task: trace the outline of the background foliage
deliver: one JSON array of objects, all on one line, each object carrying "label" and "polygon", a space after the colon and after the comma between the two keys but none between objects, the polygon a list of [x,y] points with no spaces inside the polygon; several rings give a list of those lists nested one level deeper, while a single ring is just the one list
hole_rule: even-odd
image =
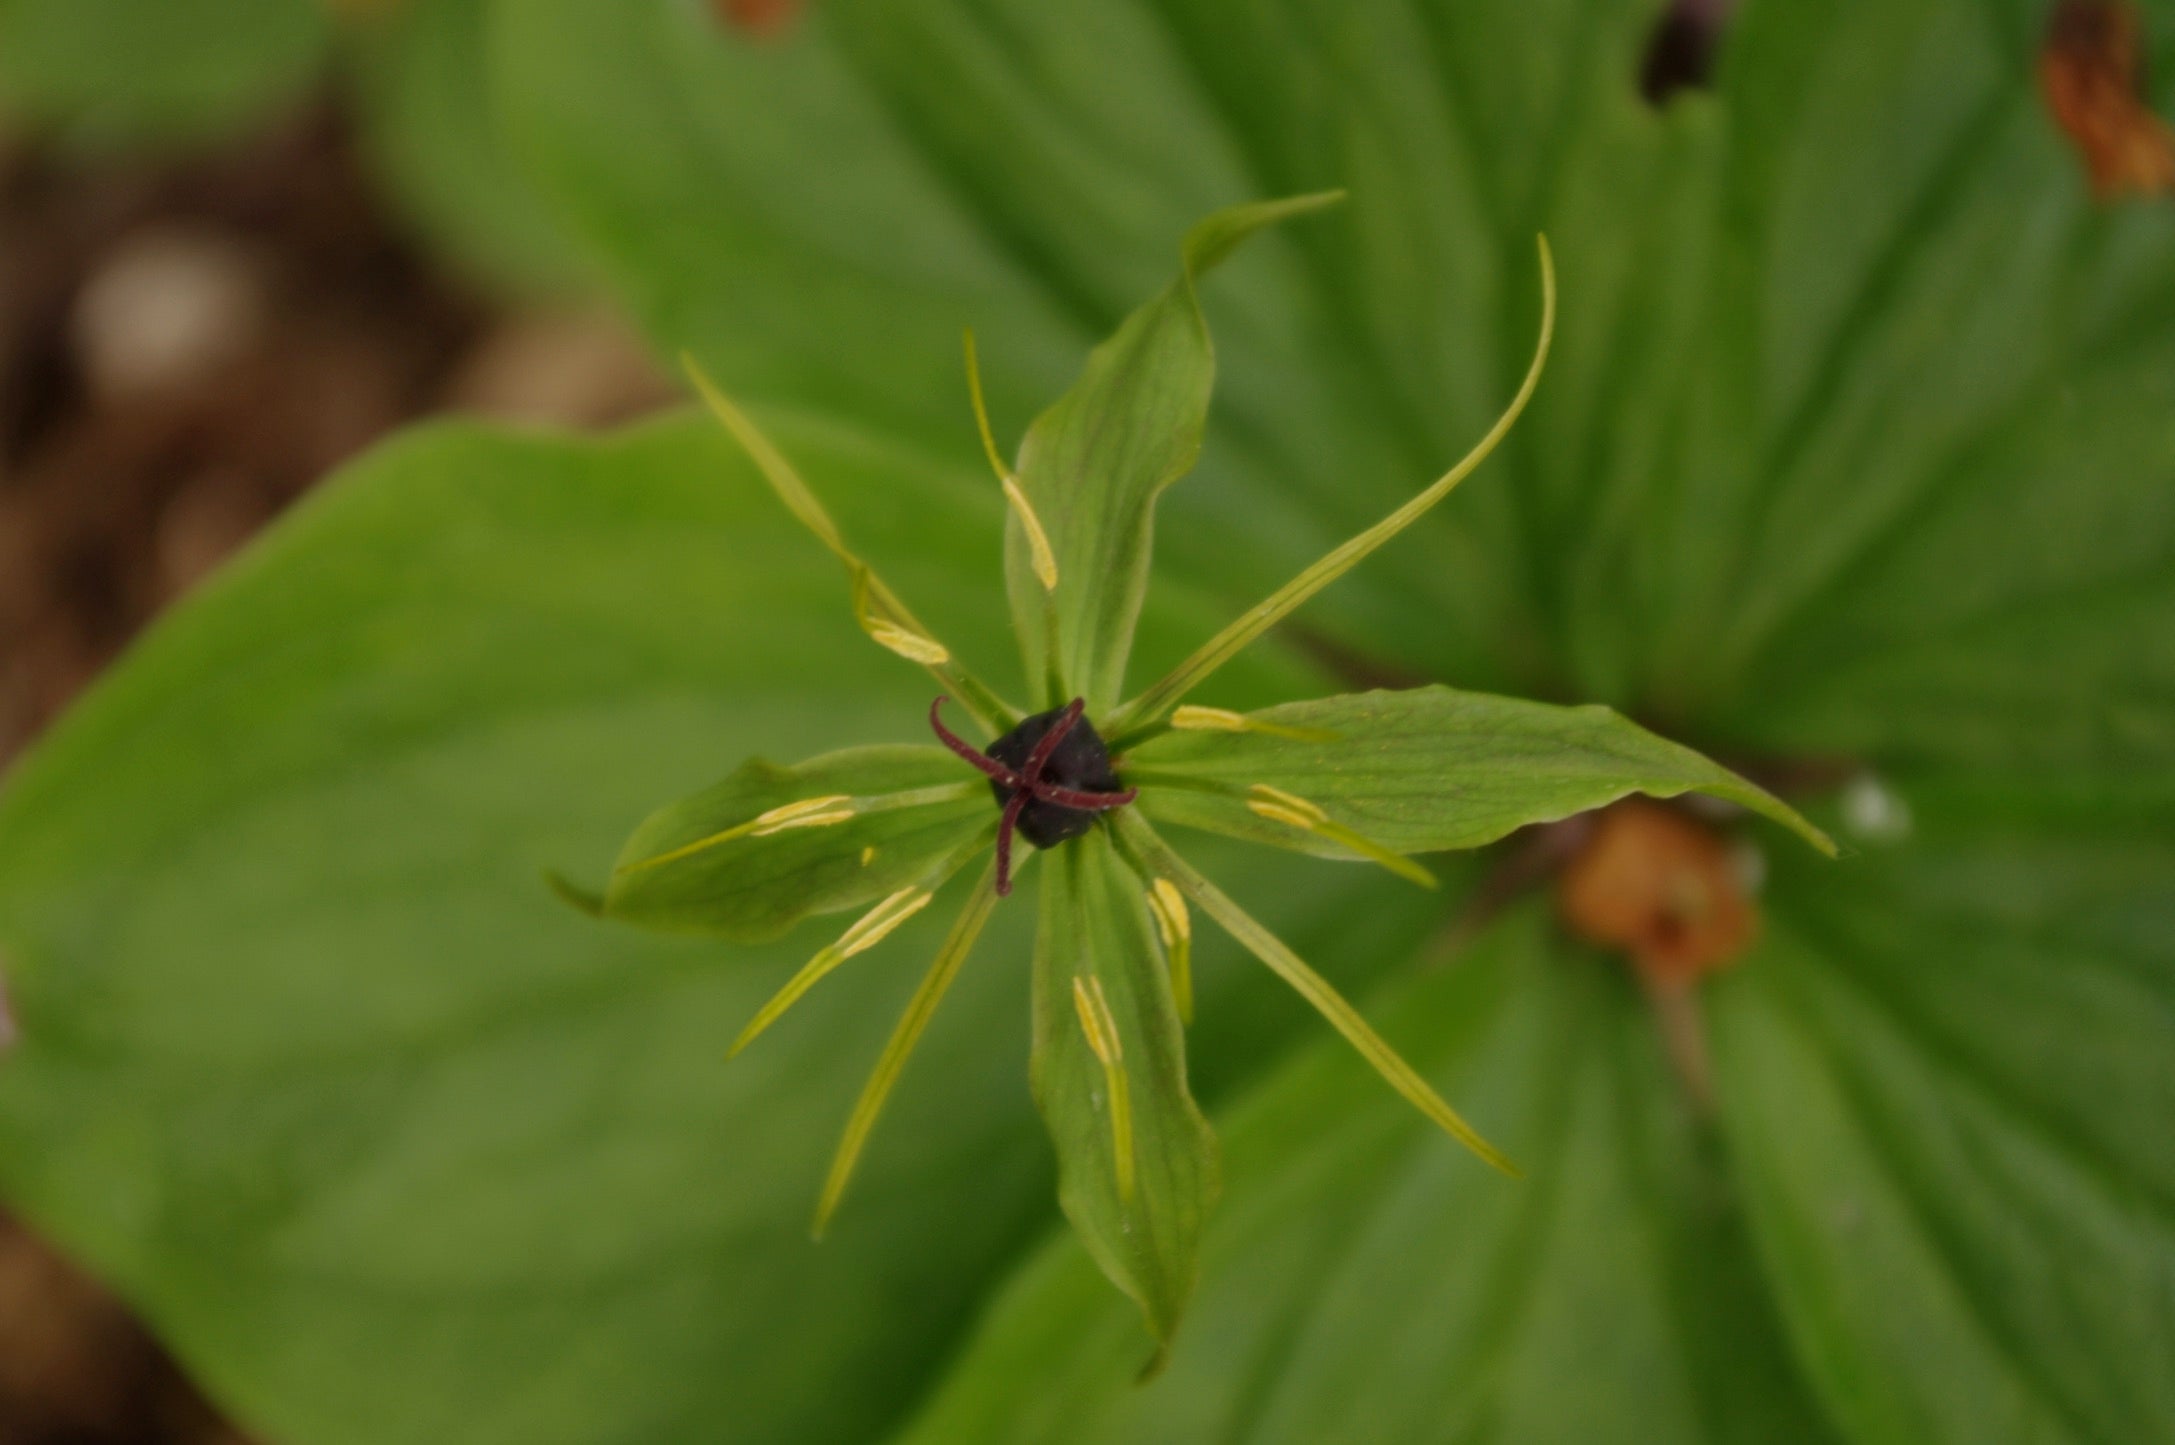
[{"label": "background foliage", "polygon": [[[0,937],[26,1040],[0,1070],[0,1188],[141,1302],[194,1367],[249,1419],[287,1441],[1322,1439],[2145,1440],[2175,1431],[2175,1155],[2175,849],[2175,216],[2163,202],[2097,206],[2034,87],[2043,6],[2023,0],[1751,0],[1729,31],[1713,90],[1651,109],[1633,83],[1656,6],[1631,0],[1270,0],[1238,10],[1206,0],[834,0],[761,42],[680,0],[504,0],[472,10],[413,184],[449,203],[519,184],[665,348],[684,346],[754,402],[916,607],[985,665],[1005,649],[984,588],[1002,513],[978,466],[955,357],[960,325],[978,328],[1003,436],[1064,385],[1088,344],[1165,278],[1185,224],[1223,202],[1348,186],[1345,211],[1258,243],[1206,292],[1223,370],[1202,470],[1169,498],[1139,677],[1440,469],[1509,394],[1531,333],[1530,235],[1551,233],[1565,278],[1558,355],[1532,416],[1485,475],[1304,616],[1338,653],[1414,678],[1620,707],[1687,743],[1832,779],[1870,772],[1905,812],[1838,866],[1774,848],[1761,943],[1705,995],[1719,1109],[1701,1117],[1668,1074],[1637,990],[1527,902],[1463,945],[1438,930],[1461,900],[1257,854],[1208,866],[1336,977],[1475,1122],[1533,1168],[1512,1187],[1442,1143],[1263,983],[1207,949],[1195,1078],[1228,1149],[1200,1298],[1164,1380],[1136,1390],[1137,1322],[1053,1223],[1047,1160],[1024,1088],[1025,910],[1003,918],[916,1062],[828,1243],[804,1245],[805,1208],[836,1125],[912,979],[814,997],[729,1070],[722,1045],[806,950],[651,943],[568,918],[536,882],[540,865],[605,857],[632,818],[758,752],[790,756],[893,732],[927,701],[834,607],[836,578],[705,429],[676,422],[599,445],[435,430],[359,466],[170,622],[10,779],[0,806]],[[0,86],[118,132],[124,99],[157,125],[237,116],[322,62],[314,9],[239,30],[262,54],[148,45],[123,92],[48,4],[0,5]],[[1296,654],[1203,700],[1243,707],[1316,675]],[[2150,33],[2174,61],[2175,7],[2152,4]],[[152,23],[102,0],[110,35]]]}]

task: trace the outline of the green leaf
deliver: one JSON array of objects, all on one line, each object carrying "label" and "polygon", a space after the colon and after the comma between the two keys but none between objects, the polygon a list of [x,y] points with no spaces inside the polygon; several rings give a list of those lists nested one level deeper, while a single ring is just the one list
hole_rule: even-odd
[{"label": "green leaf", "polygon": [[[0,1066],[0,1188],[14,1210],[126,1293],[219,1401],[268,1438],[302,1441],[630,1442],[689,1435],[760,1442],[870,1438],[921,1388],[989,1276],[1050,1213],[1047,1158],[1024,1086],[1025,969],[967,970],[936,1019],[825,1245],[808,1243],[807,1220],[837,1133],[943,926],[930,908],[866,959],[854,989],[819,990],[730,1066],[724,1048],[813,943],[724,950],[583,920],[548,895],[540,869],[609,856],[644,810],[757,749],[830,747],[916,728],[929,696],[917,672],[884,665],[839,605],[836,565],[807,543],[708,419],[688,418],[599,445],[438,428],[376,454],[318,494],[165,622],[10,777],[0,805],[0,949],[24,1038]],[[901,557],[894,570],[966,641],[998,646],[1004,621],[943,540],[952,531],[995,556],[986,477],[942,472],[834,429],[788,426],[780,434]],[[1027,954],[1029,909],[1000,913],[983,945],[992,959]]]},{"label": "green leaf", "polygon": [[1187,1087],[1183,1032],[1148,913],[1144,883],[1122,864],[1104,829],[1097,828],[1047,859],[1034,964],[1032,1079],[1035,1099],[1059,1158],[1059,1204],[1103,1272],[1137,1303],[1162,1356],[1194,1290],[1204,1220],[1219,1188],[1216,1142]]},{"label": "green leaf", "polygon": [[[1683,691],[1682,708],[1743,747],[2005,768],[2152,765],[2175,749],[2175,658],[2157,621],[2175,601],[2175,457],[2163,426],[2175,364],[2175,211],[2161,204],[2094,204],[2077,157],[2049,116],[2033,75],[2047,7],[2000,0],[1904,0],[1894,5],[1747,6],[1722,76],[1734,138],[1715,169],[1728,198],[1704,324],[1711,334],[1703,430],[1735,434],[1728,450],[1690,457],[1629,533],[1654,550],[1651,672]],[[1587,607],[1625,613],[1625,592],[1601,584]],[[2151,40],[2165,47],[2175,16],[2163,4],[2149,21]]]},{"label": "green leaf", "polygon": [[954,1371],[902,1440],[915,1445],[1195,1445],[1234,1440],[1276,1445],[1323,1441],[1807,1442],[1831,1439],[1788,1358],[1720,1156],[1681,1098],[1647,1009],[1627,980],[1559,942],[1540,909],[1523,907],[1492,928],[1449,968],[1397,986],[1369,1004],[1437,1086],[1465,1099],[1534,1172],[1514,1183],[1450,1148],[1337,1043],[1305,1049],[1218,1118],[1227,1143],[1227,1201],[1209,1238],[1199,1301],[1161,1379],[1137,1388],[1131,1324],[1072,1240],[1052,1240],[1004,1289]]},{"label": "green leaf", "polygon": [[604,913],[611,918],[655,928],[712,935],[741,943],[778,938],[806,917],[865,906],[904,887],[930,884],[950,871],[964,850],[987,843],[991,817],[989,786],[948,752],[936,747],[893,745],[847,749],[787,768],[753,759],[722,782],[647,818],[623,846],[604,897]]},{"label": "green leaf", "polygon": [[358,6],[341,39],[357,96],[356,117],[375,169],[410,222],[424,229],[439,255],[489,286],[541,298],[579,293],[591,285],[589,267],[517,162],[492,104],[486,49],[488,0],[400,0]]},{"label": "green leaf", "polygon": [[315,0],[0,0],[0,111],[58,130],[68,139],[97,146],[152,143],[173,144],[217,138],[298,97],[325,65],[330,39],[327,6]]},{"label": "green leaf", "polygon": [[1196,289],[1198,281],[1258,229],[1332,204],[1339,196],[1317,195],[1231,208],[1202,220],[1186,237],[1181,278],[1133,314],[1091,356],[1079,381],[1034,422],[1020,448],[1016,482],[1055,555],[1057,582],[1052,590],[1038,572],[1023,521],[1015,515],[1006,535],[1007,588],[1030,679],[1046,678],[1047,706],[1085,695],[1092,713],[1116,704],[1147,586],[1156,502],[1162,491],[1192,469],[1201,447],[1215,374],[1214,352]]},{"label": "green leaf", "polygon": [[1245,715],[1255,731],[1172,730],[1140,744],[1126,756],[1125,777],[1142,788],[1140,807],[1152,818],[1331,857],[1355,856],[1334,831],[1309,831],[1259,809],[1262,784],[1315,804],[1336,824],[1399,854],[1477,847],[1528,824],[1557,820],[1637,792],[1665,798],[1694,790],[1733,802],[1780,822],[1828,855],[1835,849],[1823,833],[1773,796],[1684,747],[1664,740],[1600,706],[1567,708],[1433,687],[1343,696],[1281,705]]},{"label": "green leaf", "polygon": [[[193,593],[10,774],[0,798],[0,964],[23,1038],[0,1063],[0,1196],[140,1309],[215,1400],[265,1438],[333,1445],[445,1439],[526,1445],[724,1436],[753,1445],[876,1438],[925,1388],[995,1274],[1052,1219],[1049,1148],[1026,1089],[1027,967],[964,968],[888,1103],[822,1246],[807,1231],[833,1147],[944,929],[940,900],[859,962],[854,987],[817,990],[730,1065],[727,1044],[822,939],[730,948],[583,920],[550,896],[540,871],[607,860],[645,810],[753,752],[911,737],[928,714],[928,682],[874,652],[840,603],[837,566],[799,532],[730,441],[693,416],[596,444],[436,427],[374,455],[315,494],[219,578]],[[997,649],[1010,633],[989,581],[1002,506],[978,467],[946,471],[835,423],[798,418],[775,432],[884,566],[962,646]],[[1281,857],[1250,881],[1291,936],[1368,937],[1392,968],[1427,918],[1365,877]],[[1203,940],[1196,972],[1227,1086],[1306,1022],[1218,941]],[[1142,643],[1173,657],[1214,615],[1164,590],[1150,606]],[[998,908],[977,956],[994,966],[1030,955],[1032,906]],[[1290,684],[1289,664],[1230,674],[1256,696]]]},{"label": "green leaf", "polygon": [[1899,779],[1889,785],[1912,821],[1906,841],[1875,842],[1838,878],[1781,857],[1769,891],[1767,939],[1715,996],[1715,1078],[1761,1251],[1804,1360],[1851,1437],[1871,1445],[1929,1440],[2140,1440],[2164,1437],[2175,1418],[2175,1384],[2155,1347],[2175,1326],[2175,1154],[2163,1146],[2175,1102],[2175,975],[2167,943],[2175,928],[2175,782],[2167,777]]}]

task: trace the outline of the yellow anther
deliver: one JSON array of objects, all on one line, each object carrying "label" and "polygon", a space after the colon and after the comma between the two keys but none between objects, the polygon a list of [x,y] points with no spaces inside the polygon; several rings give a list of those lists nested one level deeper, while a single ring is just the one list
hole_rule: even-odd
[{"label": "yellow anther", "polygon": [[1248,729],[1248,721],[1242,714],[1226,709],[1187,704],[1178,707],[1171,716],[1171,727],[1181,730],[1203,730],[1243,732]]},{"label": "yellow anther", "polygon": [[1257,815],[1325,838],[1419,885],[1433,890],[1439,882],[1429,870],[1382,844],[1330,819],[1324,810],[1308,800],[1266,784],[1254,784],[1248,793],[1247,808]]},{"label": "yellow anther", "polygon": [[1305,799],[1267,784],[1255,784],[1250,788],[1247,807],[1257,815],[1288,824],[1306,831],[1315,831],[1328,820],[1328,814],[1317,805]]},{"label": "yellow anther", "polygon": [[850,820],[856,815],[850,795],[831,795],[781,805],[758,816],[748,827],[748,835],[763,838],[789,829],[826,826]]},{"label": "yellow anther", "polygon": [[1046,591],[1054,591],[1058,585],[1059,575],[1055,554],[1040,520],[999,451],[988,415],[981,379],[974,335],[970,329],[964,335],[964,353],[971,400],[979,433],[988,461],[1021,525],[1028,542],[1033,570]]},{"label": "yellow anther", "polygon": [[736,1055],[752,1042],[819,981],[847,959],[874,946],[929,903],[934,895],[930,889],[909,887],[893,893],[869,910],[834,943],[816,953],[749,1023],[734,1042],[729,1054]]},{"label": "yellow anther", "polygon": [[1015,515],[1020,522],[1028,542],[1032,567],[1046,591],[1055,591],[1059,578],[1058,565],[1050,542],[1041,522],[1018,483],[1011,475],[1002,477],[1002,486]]},{"label": "yellow anther", "polygon": [[885,622],[870,621],[864,623],[864,629],[875,642],[907,660],[930,666],[947,665],[951,656],[946,648],[932,639]]},{"label": "yellow anther", "polygon": [[847,930],[835,945],[842,958],[853,956],[874,946],[923,908],[933,899],[933,891],[918,887],[908,887],[894,893],[878,904]]},{"label": "yellow anther", "polygon": [[1300,741],[1330,742],[1339,740],[1340,734],[1328,729],[1297,727],[1268,721],[1225,709],[1188,704],[1179,706],[1171,715],[1170,724],[1176,730],[1219,731],[1237,733],[1257,733]]},{"label": "yellow anther", "polygon": [[629,874],[662,866],[744,837],[763,837],[794,828],[824,826],[850,820],[858,813],[849,795],[832,795],[781,805],[742,823],[656,856],[623,866],[617,872]]},{"label": "yellow anther", "polygon": [[1109,1010],[1105,993],[1098,978],[1084,978],[1076,976],[1073,981],[1074,1002],[1081,1026],[1090,1048],[1098,1060],[1106,1067],[1122,1061],[1122,1046],[1119,1042],[1114,1019]]},{"label": "yellow anther", "polygon": [[1123,1067],[1123,1055],[1117,1027],[1099,978],[1074,976],[1073,991],[1076,1012],[1089,1047],[1103,1068],[1107,1088],[1113,1139],[1114,1169],[1120,1201],[1130,1204],[1135,1189],[1135,1166],[1128,1082]]},{"label": "yellow anther", "polygon": [[1191,923],[1189,910],[1182,894],[1169,878],[1158,878],[1147,892],[1147,901],[1166,952],[1174,1000],[1182,1022],[1190,1026],[1194,1011],[1193,991],[1190,967]]},{"label": "yellow anther", "polygon": [[927,666],[942,666],[948,663],[951,656],[944,645],[875,612],[871,575],[866,567],[856,566],[853,573],[852,607],[857,621],[869,637],[883,647],[908,660]]}]

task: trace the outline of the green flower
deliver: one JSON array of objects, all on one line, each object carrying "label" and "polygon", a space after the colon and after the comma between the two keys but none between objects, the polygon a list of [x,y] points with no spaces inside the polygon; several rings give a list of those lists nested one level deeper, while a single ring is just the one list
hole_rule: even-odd
[{"label": "green flower", "polygon": [[[1017,706],[971,672],[854,551],[792,463],[699,371],[697,387],[791,512],[846,565],[857,621],[876,643],[927,670],[943,689],[928,717],[940,745],[887,744],[830,753],[787,768],[752,760],[718,785],[650,816],[629,839],[602,895],[561,890],[594,913],[646,926],[758,943],[817,915],[861,910],[745,1027],[736,1054],[835,969],[879,943],[985,855],[951,928],[851,1113],[815,1213],[819,1236],[842,1200],[860,1152],[907,1060],[1018,869],[1045,850],[1034,973],[1032,1089],[1058,1154],[1060,1203],[1106,1274],[1139,1303],[1157,1343],[1166,1345],[1194,1287],[1203,1223],[1219,1187],[1215,1139],[1187,1087],[1184,1028],[1191,1021],[1190,920],[1198,908],[1302,995],[1396,1090],[1443,1130],[1507,1174],[1517,1173],[1325,980],[1165,841],[1166,825],[1205,830],[1327,858],[1371,862],[1429,888],[1436,880],[1412,855],[1481,846],[1527,824],[1560,818],[1632,794],[1708,793],[1770,816],[1832,854],[1828,838],[1767,792],[1602,708],[1563,708],[1432,687],[1329,697],[1244,713],[1186,702],[1224,663],[1429,510],[1477,468],[1513,426],[1541,379],[1556,311],[1551,253],[1539,243],[1543,303],[1539,342],[1520,389],[1473,451],[1389,516],[1331,551],[1129,700],[1120,691],[1147,583],[1156,500],[1193,465],[1204,431],[1215,361],[1194,285],[1256,230],[1334,202],[1334,193],[1223,210],[1187,237],[1182,275],[1094,352],[1080,381],[1033,425],[1009,468],[989,431],[969,341],[969,378],[985,445],[1010,505],[1005,587],[1035,702]],[[991,741],[980,749],[949,731],[941,707],[952,698]]]}]

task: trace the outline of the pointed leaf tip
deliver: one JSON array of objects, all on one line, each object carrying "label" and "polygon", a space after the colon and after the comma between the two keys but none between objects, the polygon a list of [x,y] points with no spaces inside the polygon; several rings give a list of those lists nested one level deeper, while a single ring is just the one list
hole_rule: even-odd
[{"label": "pointed leaf tip", "polygon": [[606,915],[605,899],[602,893],[577,884],[558,870],[547,869],[542,873],[546,885],[559,900],[578,911],[594,919],[603,919]]},{"label": "pointed leaf tip", "polygon": [[1333,190],[1259,202],[1240,204],[1217,211],[1196,224],[1188,233],[1182,248],[1188,273],[1196,280],[1228,258],[1242,244],[1262,229],[1339,204],[1347,197],[1344,190]]}]

